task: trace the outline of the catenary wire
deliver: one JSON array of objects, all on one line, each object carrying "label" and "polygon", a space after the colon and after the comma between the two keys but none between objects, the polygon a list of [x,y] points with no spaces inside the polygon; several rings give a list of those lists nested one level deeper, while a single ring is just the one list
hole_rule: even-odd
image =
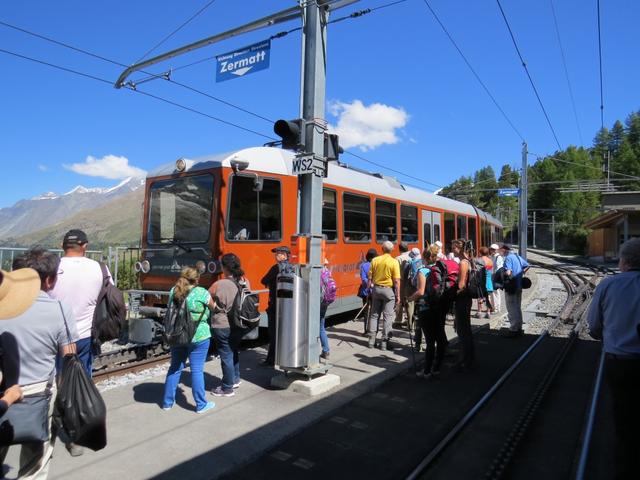
[{"label": "catenary wire", "polygon": [[[0,21],[0,25],[16,30],[43,40],[86,55],[124,68],[129,67],[126,64],[69,44],[54,39],[2,21]],[[256,113],[217,97],[199,90],[177,81],[168,78],[165,80],[182,88],[187,89],[216,101],[265,121],[271,122],[273,121]],[[158,76],[144,72],[151,76]]]},{"label": "catenary wire", "polygon": [[505,13],[499,0],[496,0],[501,13],[510,35],[519,58],[529,80],[536,97],[545,117],[555,140],[559,150],[563,150],[561,146],[548,114],[546,110],[530,73],[518,46],[514,35]]},{"label": "catenary wire", "polygon": [[561,39],[558,23],[553,0],[550,0],[550,4],[555,28],[557,38],[562,60],[569,93],[575,121],[581,145],[584,145],[581,128],[579,123],[575,101],[572,87],[568,71],[565,54]]},{"label": "catenary wire", "polygon": [[139,63],[151,53],[157,49],[161,45],[192,21],[202,13],[213,4],[217,0],[211,0],[201,8],[188,19],[166,36],[162,39],[155,45],[140,57],[135,63]]},{"label": "catenary wire", "polygon": [[423,1],[439,25],[462,58],[467,66],[469,68],[476,79],[490,98],[496,107],[513,130],[524,143],[525,141],[524,137],[514,124],[480,77],[469,61],[442,22],[427,0],[423,0]]},{"label": "catenary wire", "polygon": [[[129,89],[134,92],[180,108],[216,121],[256,135],[271,140],[277,140],[275,138],[256,131],[214,116],[205,113],[191,107],[186,106],[176,102],[157,95],[152,94],[138,89]],[[13,52],[0,48],[0,52],[26,60],[80,76],[111,85],[113,85],[112,81],[89,74],[38,59]]]},{"label": "catenary wire", "polygon": [[600,0],[597,0],[597,15],[598,37],[599,63],[599,69],[600,91],[600,106],[601,124],[601,128],[604,129],[604,110],[603,87],[603,80],[602,57],[601,27],[601,17]]}]

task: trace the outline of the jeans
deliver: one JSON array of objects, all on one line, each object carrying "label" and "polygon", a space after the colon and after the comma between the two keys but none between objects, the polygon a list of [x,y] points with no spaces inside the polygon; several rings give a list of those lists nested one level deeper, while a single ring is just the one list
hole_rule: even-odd
[{"label": "jeans", "polygon": [[327,308],[329,306],[321,304],[320,311],[320,339],[323,353],[329,353],[330,350],[329,343],[325,327],[325,319]]},{"label": "jeans", "polygon": [[510,326],[510,330],[514,331],[518,331],[522,330],[523,321],[522,314],[521,304],[522,296],[522,290],[518,289],[515,293],[511,294],[505,291],[505,300]]},{"label": "jeans", "polygon": [[163,408],[170,407],[175,403],[175,397],[176,391],[186,359],[189,358],[191,375],[192,391],[197,411],[205,407],[207,403],[205,396],[204,366],[210,343],[210,338],[199,342],[171,348],[171,363],[166,378],[165,383],[163,403]]},{"label": "jeans", "polygon": [[463,294],[457,296],[455,302],[455,323],[456,329],[460,342],[462,348],[459,363],[464,367],[470,367],[474,360],[475,355],[470,317],[471,311],[472,299],[470,295]]},{"label": "jeans", "polygon": [[212,330],[220,358],[223,376],[222,381],[222,387],[224,391],[232,390],[234,384],[240,382],[239,355],[239,347],[244,331],[238,329],[224,328],[213,328]]},{"label": "jeans", "polygon": [[387,340],[392,329],[393,321],[395,317],[395,295],[392,287],[384,287],[374,286],[371,298],[371,308],[369,320],[369,335],[375,337],[378,330],[378,324],[381,316],[383,320],[382,331],[382,339]]}]

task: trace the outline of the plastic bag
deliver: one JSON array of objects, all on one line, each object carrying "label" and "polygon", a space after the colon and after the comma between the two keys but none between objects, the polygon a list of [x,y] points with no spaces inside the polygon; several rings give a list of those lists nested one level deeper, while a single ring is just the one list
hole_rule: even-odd
[{"label": "plastic bag", "polygon": [[99,392],[76,355],[65,355],[59,388],[55,406],[54,421],[58,429],[62,429],[69,441],[96,451],[105,447],[107,442],[106,433],[106,406]]}]

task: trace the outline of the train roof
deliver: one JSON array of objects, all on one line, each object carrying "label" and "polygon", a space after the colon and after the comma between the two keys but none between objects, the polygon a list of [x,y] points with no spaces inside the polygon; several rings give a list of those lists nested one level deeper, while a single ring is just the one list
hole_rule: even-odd
[{"label": "train roof", "polygon": [[[324,182],[333,185],[365,192],[374,192],[380,195],[419,204],[428,204],[440,209],[452,211],[469,215],[476,215],[476,209],[471,205],[403,184],[395,178],[376,173],[372,173],[345,165],[332,162],[329,166],[328,176]],[[295,155],[289,151],[272,147],[252,147],[236,151],[191,159],[185,158],[186,164],[186,171],[192,172],[219,167],[230,167],[233,160],[240,160],[249,162],[248,170],[266,174],[292,175],[292,161]],[[149,174],[146,178],[175,174],[175,162],[163,165]],[[487,220],[498,225],[502,224],[496,218],[478,209]]]}]

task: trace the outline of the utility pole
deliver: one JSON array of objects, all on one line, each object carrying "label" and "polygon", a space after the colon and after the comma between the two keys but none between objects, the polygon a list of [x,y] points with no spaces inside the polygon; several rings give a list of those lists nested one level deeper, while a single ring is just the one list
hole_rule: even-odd
[{"label": "utility pole", "polygon": [[551,226],[552,232],[552,248],[551,250],[555,252],[555,217],[556,216],[552,215],[552,222]]},{"label": "utility pole", "polygon": [[520,208],[519,227],[519,252],[521,257],[526,260],[527,256],[527,244],[528,222],[527,204],[528,192],[528,179],[527,181],[528,160],[527,156],[528,154],[526,142],[523,142],[522,155],[522,171],[520,179],[520,187],[519,204]]}]

